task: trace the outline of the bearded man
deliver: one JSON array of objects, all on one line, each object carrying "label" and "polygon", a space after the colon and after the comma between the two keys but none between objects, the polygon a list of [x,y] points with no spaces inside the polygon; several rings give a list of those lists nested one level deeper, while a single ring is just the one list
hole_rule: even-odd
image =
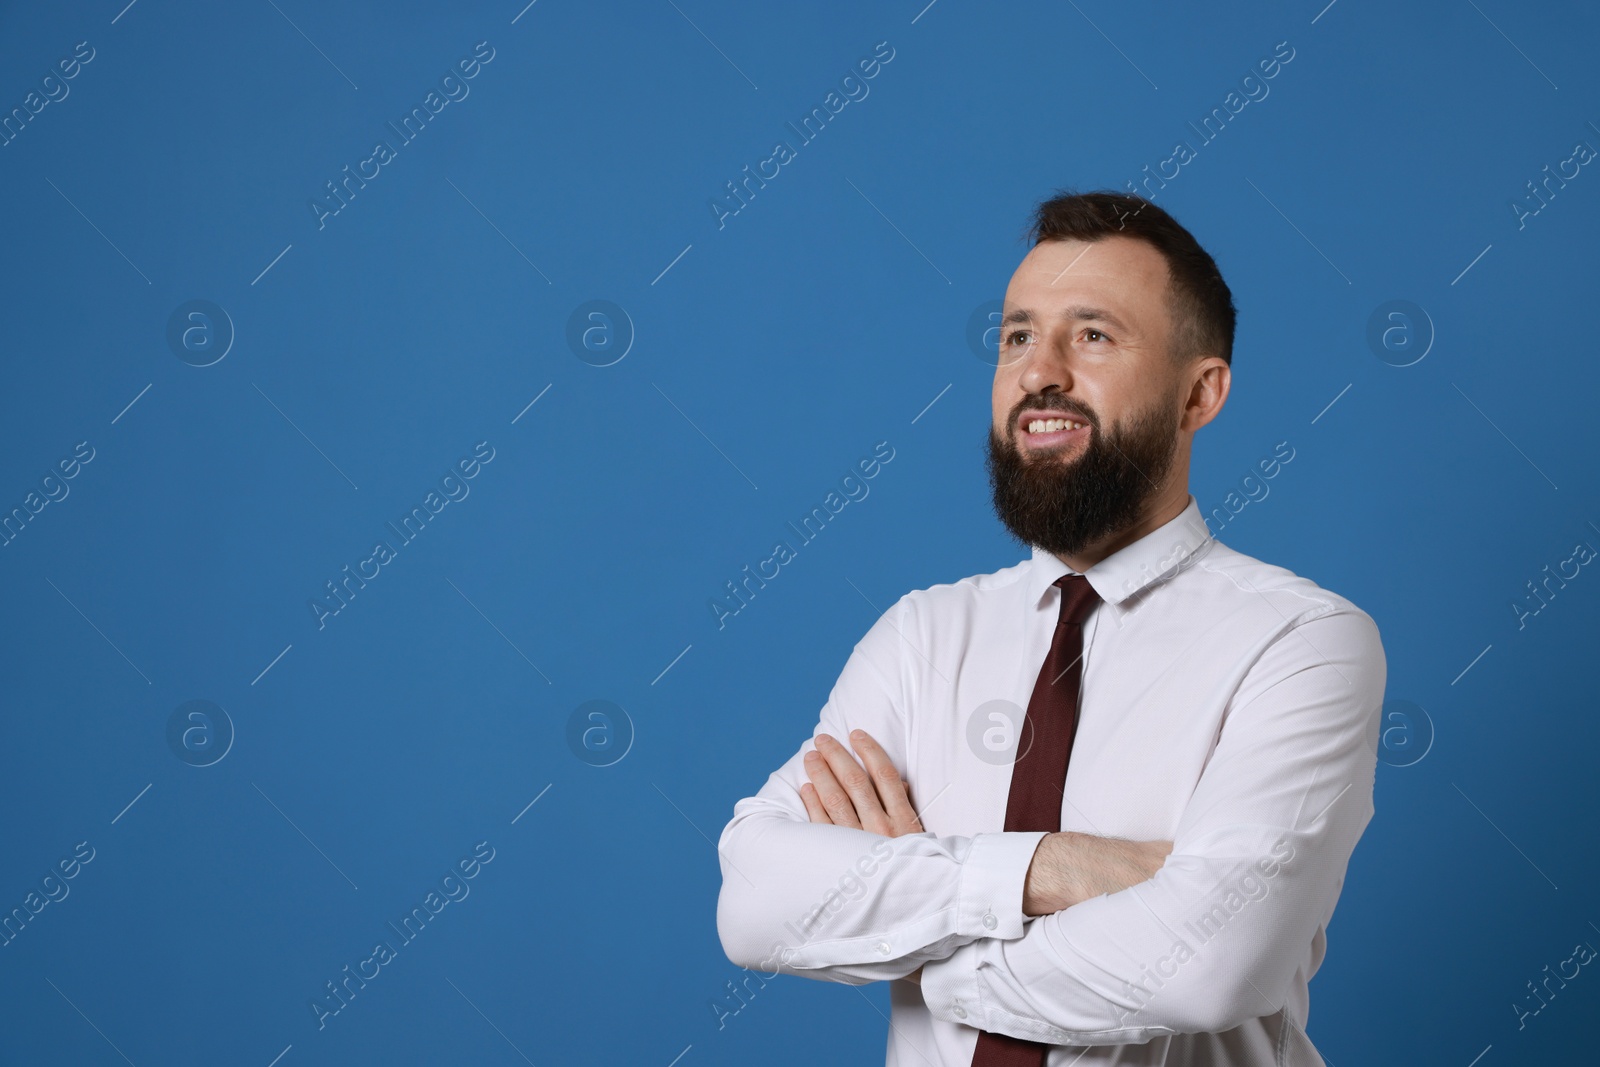
[{"label": "bearded man", "polygon": [[1235,551],[1212,537],[1187,486],[1194,435],[1221,411],[1230,389],[1235,306],[1213,258],[1166,211],[1135,195],[1059,194],[1036,208],[1030,248],[1005,291],[986,456],[997,516],[1032,555],[1010,568],[906,593],[855,646],[809,737],[754,795],[738,801],[719,841],[723,878],[716,919],[724,952],[743,967],[846,983],[891,982],[887,1064],[989,1067],[1191,1064],[1221,1067],[1323,1063],[1305,1032],[1309,991],[1351,853],[1370,819],[1386,662],[1375,621],[1351,602],[1303,577]]}]

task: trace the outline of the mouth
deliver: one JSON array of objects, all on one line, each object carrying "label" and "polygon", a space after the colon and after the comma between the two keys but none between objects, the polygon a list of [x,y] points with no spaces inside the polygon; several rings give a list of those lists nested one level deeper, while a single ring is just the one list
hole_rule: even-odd
[{"label": "mouth", "polygon": [[1044,411],[1027,411],[1020,415],[1017,422],[1018,438],[1029,450],[1050,449],[1065,446],[1089,435],[1091,431],[1090,425],[1081,419],[1062,412]]}]

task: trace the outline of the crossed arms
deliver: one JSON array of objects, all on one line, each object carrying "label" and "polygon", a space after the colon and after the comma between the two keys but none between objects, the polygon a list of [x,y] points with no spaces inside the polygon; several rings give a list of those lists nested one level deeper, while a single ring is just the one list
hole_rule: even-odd
[{"label": "crossed arms", "polygon": [[[910,627],[904,598],[859,641],[821,713],[817,731],[754,795],[740,801],[718,844],[723,876],[717,923],[725,953],[742,966],[854,984],[918,976],[928,1010],[939,1019],[1058,1045],[1137,1043],[1167,1034],[1219,1032],[1280,1010],[1321,961],[1321,933],[1336,900],[1350,854],[1372,814],[1371,793],[1385,670],[1376,628],[1366,615],[1344,609],[1296,615],[1259,653],[1228,703],[1225,721],[1169,844],[1070,833],[1004,832],[941,836],[922,830],[896,767],[906,767],[911,742],[906,710],[918,704],[898,634]],[[834,738],[851,738],[861,766]]]},{"label": "crossed arms", "polygon": [[[902,779],[884,749],[864,730],[853,730],[851,740],[862,761],[858,763],[840,741],[823,732],[815,737],[816,748],[803,757],[809,781],[801,785],[800,794],[810,821],[857,828],[890,838],[924,831]],[[1171,841],[1133,841],[1071,832],[1045,833],[1034,850],[1023,882],[1021,910],[1028,917],[1052,913],[1099,895],[1117,892],[1151,878],[1171,851]],[[905,977],[920,984],[922,965]]]}]

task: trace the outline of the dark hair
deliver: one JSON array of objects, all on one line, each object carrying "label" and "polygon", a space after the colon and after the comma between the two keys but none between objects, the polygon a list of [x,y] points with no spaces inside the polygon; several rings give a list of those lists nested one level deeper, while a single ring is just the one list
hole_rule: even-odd
[{"label": "dark hair", "polygon": [[1164,210],[1143,197],[1111,191],[1079,193],[1065,190],[1039,204],[1026,235],[1036,245],[1047,240],[1075,239],[1092,243],[1110,236],[1124,236],[1147,242],[1163,255],[1169,270],[1168,303],[1174,326],[1172,356],[1180,362],[1214,353],[1231,366],[1231,352],[1237,316],[1230,291],[1212,257],[1201,247],[1192,234]]}]

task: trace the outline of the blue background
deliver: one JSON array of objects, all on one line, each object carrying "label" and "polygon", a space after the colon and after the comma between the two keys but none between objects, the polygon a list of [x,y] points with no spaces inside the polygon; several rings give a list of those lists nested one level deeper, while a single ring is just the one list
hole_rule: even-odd
[{"label": "blue background", "polygon": [[[0,110],[10,112],[82,40],[95,57],[0,150],[5,301],[0,510],[15,509],[82,440],[95,456],[0,552],[4,624],[1,912],[15,908],[80,840],[95,856],[0,952],[4,1063],[424,1063],[881,1063],[888,991],[777,978],[718,1016],[733,979],[714,932],[719,829],[805,737],[853,643],[905,591],[1007,566],[1024,555],[991,515],[981,459],[992,370],[968,343],[969,323],[1004,292],[1032,205],[1059,188],[1121,188],[1155,165],[1282,40],[1295,57],[1156,197],[1217,257],[1240,309],[1231,402],[1199,438],[1191,488],[1208,514],[1282,440],[1296,456],[1220,536],[1348,596],[1378,619],[1389,658],[1389,698],[1422,707],[1387,733],[1373,822],[1355,855],[1313,993],[1309,1032],[1332,1064],[1574,1062],[1600,1000],[1588,968],[1519,1029],[1514,1005],[1582,940],[1600,946],[1594,710],[1598,578],[1586,567],[1521,627],[1512,605],[1581,541],[1600,547],[1592,289],[1599,178],[1587,166],[1521,227],[1510,204],[1581,140],[1597,146],[1596,13],[1579,5],[1247,3],[1180,12],[1158,4],[827,3],[772,9],[725,2],[317,5],[113,2],[5,6],[0,26]],[[882,440],[896,451],[869,488],[721,629],[709,604]],[[310,1005],[482,840],[495,851],[469,889],[320,1030]],[[495,459],[337,614],[318,621],[308,605],[483,440]],[[340,211],[319,221],[310,203],[483,40],[495,58]],[[168,341],[168,319],[194,299],[220,305],[235,335],[224,359],[199,368]],[[809,145],[788,130],[883,40],[894,56]],[[710,202],[784,139],[797,156],[720,227]],[[1368,343],[1368,319],[1389,300],[1413,301],[1419,363]],[[589,300],[611,301],[610,347],[570,346],[568,320]],[[174,709],[194,699],[221,707],[184,746],[167,740]],[[619,706],[584,748],[568,723],[592,699]]]}]

